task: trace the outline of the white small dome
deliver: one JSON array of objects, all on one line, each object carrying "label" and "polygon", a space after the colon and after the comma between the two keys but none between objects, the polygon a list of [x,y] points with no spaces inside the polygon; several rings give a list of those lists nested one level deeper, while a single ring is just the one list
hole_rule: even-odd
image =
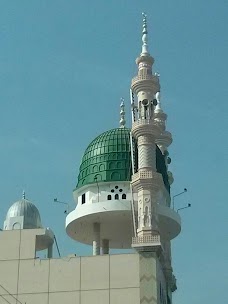
[{"label": "white small dome", "polygon": [[[20,229],[32,229],[41,228],[42,226],[41,221],[40,214],[37,208],[33,203],[28,200],[24,198],[14,203],[9,209],[7,213],[5,222],[12,222],[12,219],[15,218],[19,217],[23,217],[23,227],[20,227]],[[11,229],[13,229],[8,226],[9,227],[5,227],[6,230]]]}]

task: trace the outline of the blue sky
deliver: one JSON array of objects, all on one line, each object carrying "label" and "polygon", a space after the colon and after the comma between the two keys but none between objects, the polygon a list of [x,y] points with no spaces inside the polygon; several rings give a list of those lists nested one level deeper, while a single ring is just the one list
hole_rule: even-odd
[{"label": "blue sky", "polygon": [[[163,107],[168,115],[168,130],[172,132],[174,140],[170,152],[175,183],[172,187],[172,195],[181,192],[186,186],[188,193],[176,199],[176,205],[181,207],[189,203],[193,204],[191,208],[182,213],[182,233],[173,243],[173,263],[179,289],[174,294],[174,303],[209,304],[225,301],[228,278],[227,196],[228,182],[227,106],[228,94],[227,78],[228,54],[227,22],[228,1],[222,0],[129,1],[89,1],[57,0],[47,1],[0,1],[0,169],[0,219],[2,224],[9,205],[20,198],[24,188],[28,198],[35,202],[41,213],[43,224],[52,228],[56,234],[62,254],[90,254],[91,248],[75,243],[67,237],[64,230],[65,215],[63,206],[53,204],[53,198],[57,197],[73,206],[72,190],[75,186],[80,162],[84,150],[91,140],[105,130],[118,126],[120,97],[124,97],[128,104],[130,79],[136,74],[135,59],[140,52],[141,42],[141,11],[148,13],[150,51],[155,59],[154,70],[161,74],[162,98]],[[127,118],[130,125],[130,113],[127,105]]]}]

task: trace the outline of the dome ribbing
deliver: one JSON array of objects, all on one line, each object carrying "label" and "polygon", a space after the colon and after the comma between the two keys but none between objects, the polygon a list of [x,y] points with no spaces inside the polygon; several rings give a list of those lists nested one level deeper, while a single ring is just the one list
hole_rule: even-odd
[{"label": "dome ribbing", "polygon": [[81,162],[76,189],[88,184],[94,183],[100,181],[104,182],[113,181],[130,181],[132,173],[131,166],[131,158],[130,135],[130,129],[124,128],[117,128],[105,132],[100,135],[93,140],[89,145],[85,151],[84,155]]},{"label": "dome ribbing", "polygon": [[[41,221],[40,214],[37,208],[33,203],[26,199],[22,199],[14,203],[9,209],[6,216],[6,222],[10,220],[12,218],[23,216],[24,218],[22,227],[19,228],[21,229],[30,229],[41,228],[42,226]],[[8,227],[5,229],[8,230]]]}]

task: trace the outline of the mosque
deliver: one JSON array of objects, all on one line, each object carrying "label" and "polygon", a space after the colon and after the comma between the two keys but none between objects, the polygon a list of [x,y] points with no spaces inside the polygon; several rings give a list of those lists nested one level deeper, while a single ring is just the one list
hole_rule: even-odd
[{"label": "mosque", "polygon": [[[177,288],[171,261],[171,241],[181,232],[181,220],[179,214],[171,207],[170,187],[174,180],[168,167],[170,163],[168,148],[172,141],[172,134],[166,130],[167,115],[162,111],[160,96],[160,83],[159,74],[151,72],[154,61],[148,50],[147,16],[143,13],[142,50],[136,61],[139,73],[132,79],[130,92],[132,119],[132,125],[130,129],[125,126],[125,111],[124,102],[121,103],[120,127],[106,131],[94,139],[85,150],[80,166],[77,184],[73,192],[76,208],[66,216],[66,232],[69,237],[81,243],[91,245],[92,249],[91,256],[69,256],[58,258],[53,257],[54,232],[49,228],[43,227],[40,215],[36,206],[23,195],[22,199],[14,203],[7,212],[3,228],[0,232],[0,304],[63,304],[172,304],[172,294]],[[111,249],[134,248],[133,252],[128,254],[110,254]],[[46,258],[39,258],[37,252],[46,250]]]}]

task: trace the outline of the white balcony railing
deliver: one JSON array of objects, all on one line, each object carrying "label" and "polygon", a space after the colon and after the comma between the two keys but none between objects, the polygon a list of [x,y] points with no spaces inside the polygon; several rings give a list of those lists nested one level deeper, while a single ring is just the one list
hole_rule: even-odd
[{"label": "white balcony railing", "polygon": [[147,235],[149,236],[144,236],[134,237],[132,238],[132,242],[133,246],[135,244],[144,244],[159,245],[161,244],[160,240],[160,236],[158,235]]}]

